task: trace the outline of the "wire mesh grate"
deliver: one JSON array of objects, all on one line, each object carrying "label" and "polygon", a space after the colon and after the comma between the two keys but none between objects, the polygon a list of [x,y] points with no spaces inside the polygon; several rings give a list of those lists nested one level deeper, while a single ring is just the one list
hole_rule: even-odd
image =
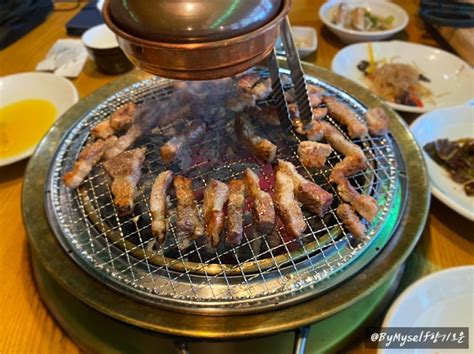
[{"label": "wire mesh grate", "polygon": [[[290,130],[279,127],[258,126],[259,132],[278,146],[278,157],[292,162],[303,176],[317,183],[335,196],[335,202],[323,219],[304,211],[308,231],[298,239],[288,239],[281,230],[281,224],[272,235],[258,234],[254,229],[248,200],[244,217],[244,235],[240,245],[230,247],[223,242],[215,251],[201,240],[189,241],[183,245],[176,236],[175,196],[170,193],[170,226],[166,242],[158,246],[150,233],[151,218],[148,198],[154,178],[158,173],[170,167],[163,164],[159,155],[159,147],[186,123],[182,121],[172,122],[137,142],[134,146],[144,146],[147,150],[133,216],[124,218],[118,216],[113,203],[108,178],[101,165],[96,166],[86,180],[76,191],[67,189],[62,182],[62,176],[73,164],[81,148],[87,141],[90,129],[123,104],[130,101],[140,104],[152,100],[164,105],[173,92],[172,81],[154,78],[133,85],[115,94],[80,119],[64,138],[51,164],[47,203],[48,217],[55,234],[72,257],[89,272],[111,286],[144,301],[173,307],[188,304],[209,309],[249,309],[276,304],[298,292],[303,293],[325,279],[349,266],[377,237],[384,224],[398,188],[399,160],[390,134],[380,137],[367,137],[355,141],[363,150],[371,167],[352,177],[352,184],[362,193],[371,195],[378,201],[380,211],[375,221],[368,228],[367,238],[358,242],[345,232],[334,210],[340,202],[334,187],[328,181],[330,171],[343,157],[335,151],[328,159],[326,168],[319,170],[307,169],[299,163],[297,156],[299,137]],[[176,164],[170,166],[174,172],[191,178],[198,199],[212,177],[225,182],[240,177],[247,166],[259,172],[269,192],[273,192],[273,170],[271,165],[260,165],[252,156],[241,150],[230,127],[234,117],[229,113],[224,118],[211,122],[205,140],[189,147],[195,159],[185,166]],[[327,91],[345,101],[362,116],[366,109],[362,104],[331,85],[308,76],[307,80],[324,87]],[[328,121],[340,128],[329,116]]]}]

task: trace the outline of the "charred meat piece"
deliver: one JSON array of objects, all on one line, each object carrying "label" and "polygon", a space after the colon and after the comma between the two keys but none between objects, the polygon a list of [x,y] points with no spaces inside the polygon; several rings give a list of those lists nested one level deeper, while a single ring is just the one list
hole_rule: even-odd
[{"label": "charred meat piece", "polygon": [[276,212],[284,224],[285,230],[289,237],[293,238],[297,238],[305,232],[307,226],[304,219],[302,211],[295,197],[294,190],[294,184],[291,176],[280,170],[276,170],[275,187],[275,191],[274,200]]},{"label": "charred meat piece", "polygon": [[326,107],[315,107],[317,108],[312,108],[312,120],[320,120],[324,118],[327,114],[328,112],[328,108]]},{"label": "charred meat piece", "polygon": [[365,160],[365,156],[362,150],[359,146],[348,140],[337,130],[334,126],[327,122],[319,122],[323,130],[325,139],[332,147],[334,149],[346,156],[357,156],[361,159]]},{"label": "charred meat piece", "polygon": [[133,122],[133,117],[136,111],[137,107],[135,103],[131,102],[121,107],[115,112],[111,115],[110,120],[110,125],[115,132],[127,130],[129,128],[130,128]]},{"label": "charred meat piece", "polygon": [[165,241],[169,223],[167,208],[167,192],[173,179],[173,173],[168,170],[160,173],[156,178],[153,184],[150,196],[150,208],[152,220],[151,229],[153,235],[159,243],[163,243]]},{"label": "charred meat piece", "polygon": [[112,127],[110,123],[110,119],[105,119],[97,124],[91,131],[91,135],[95,138],[102,139],[106,139],[114,134],[115,134],[115,130]]},{"label": "charred meat piece", "polygon": [[388,129],[389,119],[383,108],[379,107],[369,109],[366,113],[366,117],[369,133],[373,135],[383,135],[387,133]]},{"label": "charred meat piece", "polygon": [[327,105],[328,111],[331,117],[341,124],[347,127],[348,131],[348,135],[353,139],[362,137],[367,134],[368,130],[366,125],[358,119],[357,114],[348,106],[334,97],[328,96],[323,96],[323,102]]},{"label": "charred meat piece", "polygon": [[174,136],[160,148],[160,155],[164,163],[169,164],[173,162],[180,153],[184,147],[192,144],[204,138],[206,130],[206,125],[201,121],[197,120],[192,122],[190,126]]},{"label": "charred meat piece", "polygon": [[276,154],[277,150],[277,146],[268,140],[257,135],[254,127],[249,120],[247,115],[239,114],[235,119],[235,130],[238,136],[243,142],[248,149],[256,158],[265,162],[270,163],[274,161]]},{"label": "charred meat piece", "polygon": [[182,176],[176,176],[173,181],[174,187],[176,191],[177,204],[176,213],[177,224],[176,227],[176,233],[179,240],[187,239],[194,240],[204,235],[204,226],[199,214],[192,185],[192,180]]},{"label": "charred meat piece", "polygon": [[250,196],[253,202],[252,207],[253,217],[258,231],[262,233],[269,234],[273,230],[275,223],[275,213],[274,204],[270,194],[261,189],[259,183],[259,178],[251,169],[247,168],[244,173],[244,179]]},{"label": "charred meat piece", "polygon": [[330,175],[330,182],[337,185],[337,190],[342,200],[351,204],[354,209],[362,216],[371,222],[374,220],[378,212],[378,207],[375,199],[370,196],[360,194],[351,184],[348,178],[358,172],[366,168],[367,168],[367,161],[359,156],[346,156],[343,161],[340,162],[335,165]]},{"label": "charred meat piece", "polygon": [[81,151],[71,171],[67,172],[63,177],[65,185],[70,188],[74,188],[78,187],[87,176],[95,165],[99,162],[106,149],[106,145],[104,141],[100,139],[90,144],[85,146]]},{"label": "charred meat piece", "polygon": [[268,98],[271,95],[272,91],[271,78],[269,77],[264,79],[263,79],[255,84],[252,88],[251,91],[254,96],[256,100],[264,100]]},{"label": "charred meat piece", "polygon": [[255,72],[250,72],[252,73],[246,73],[242,75],[237,84],[238,88],[245,92],[251,92],[253,87],[262,79],[259,73]]},{"label": "charred meat piece", "polygon": [[112,183],[111,190],[114,197],[114,203],[120,216],[125,216],[131,214],[133,210],[137,184],[141,176],[141,168],[145,158],[146,149],[142,148],[137,148],[137,149],[126,151],[103,163],[104,168],[112,179]]},{"label": "charred meat piece", "polygon": [[225,183],[212,179],[204,192],[203,209],[204,218],[206,225],[207,237],[212,247],[216,248],[220,241],[220,235],[224,227],[225,215],[224,210],[224,206],[227,201],[229,193],[229,188]]},{"label": "charred meat piece", "polygon": [[278,108],[274,105],[267,105],[262,107],[254,106],[255,107],[250,107],[245,111],[255,120],[261,122],[268,125],[275,126],[280,126],[280,120],[278,112]]},{"label": "charred meat piece", "polygon": [[232,245],[236,245],[240,244],[243,234],[243,211],[245,200],[245,193],[246,189],[245,184],[242,180],[235,179],[230,181],[228,185],[229,187],[229,192],[227,210],[227,229],[226,240],[228,244]]},{"label": "charred meat piece", "polygon": [[312,141],[303,141],[299,143],[298,150],[298,156],[300,161],[305,167],[312,168],[320,168],[324,167],[327,158],[333,151],[332,147],[328,144],[320,143]]},{"label": "charred meat piece", "polygon": [[354,236],[359,239],[363,238],[365,236],[366,230],[365,226],[360,220],[350,205],[343,203],[338,206],[336,210],[336,214],[347,230]]},{"label": "charred meat piece", "polygon": [[282,171],[292,178],[294,189],[297,199],[307,208],[321,217],[326,214],[333,201],[333,197],[331,193],[327,192],[318,185],[306,179],[297,172],[296,168],[292,163],[278,159],[278,166],[277,171]]},{"label": "charred meat piece", "polygon": [[127,103],[116,111],[107,119],[97,124],[91,131],[91,135],[96,138],[105,139],[111,136],[117,132],[126,130],[131,126],[136,108],[136,105],[133,103]]}]

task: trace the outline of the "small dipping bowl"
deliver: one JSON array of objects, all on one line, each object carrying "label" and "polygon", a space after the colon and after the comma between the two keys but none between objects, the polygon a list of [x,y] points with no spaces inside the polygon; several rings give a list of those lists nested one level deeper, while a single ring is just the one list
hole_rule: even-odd
[{"label": "small dipping bowl", "polygon": [[112,75],[124,73],[130,70],[135,66],[128,60],[126,56],[118,44],[115,34],[104,24],[90,28],[82,36],[82,41],[88,52],[91,58],[94,62],[98,70],[103,73]]}]

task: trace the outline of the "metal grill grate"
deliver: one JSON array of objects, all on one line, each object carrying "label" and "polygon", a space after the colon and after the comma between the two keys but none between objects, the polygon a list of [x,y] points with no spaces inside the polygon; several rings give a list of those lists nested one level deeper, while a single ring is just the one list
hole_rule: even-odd
[{"label": "metal grill grate", "polygon": [[[151,235],[148,197],[154,177],[167,167],[162,164],[158,152],[160,147],[184,122],[175,122],[160,129],[158,133],[140,140],[135,146],[147,146],[147,153],[133,217],[119,218],[113,205],[107,177],[101,165],[95,167],[83,185],[75,191],[67,189],[62,182],[62,176],[72,166],[92,127],[123,104],[130,101],[141,103],[147,100],[158,100],[163,105],[172,92],[170,80],[154,78],[136,84],[114,95],[79,120],[63,139],[51,165],[46,201],[50,224],[63,246],[81,266],[107,284],[143,301],[184,311],[241,312],[258,310],[314,294],[330,287],[323,281],[337,277],[344,268],[348,276],[350,266],[376,239],[381,247],[390,237],[382,234],[384,226],[389,222],[388,212],[401,207],[398,199],[400,160],[389,134],[382,137],[368,137],[354,142],[362,147],[370,163],[370,168],[353,177],[352,181],[359,191],[374,196],[381,209],[375,221],[368,227],[367,240],[357,242],[345,232],[335,213],[335,208],[340,201],[335,190],[328,180],[331,168],[344,157],[334,152],[328,160],[328,169],[316,171],[307,169],[300,165],[296,154],[299,138],[290,130],[285,130],[280,127],[259,127],[260,132],[278,146],[278,157],[293,162],[300,173],[334,194],[336,201],[323,219],[306,212],[307,233],[296,240],[285,239],[279,231],[273,236],[252,233],[250,212],[245,213],[246,230],[241,244],[234,247],[222,245],[216,250],[211,250],[207,245],[197,241],[190,242],[187,247],[177,247],[175,232],[175,198],[171,197],[171,223],[166,243],[158,247]],[[241,151],[228,131],[232,116],[228,116],[212,123],[205,141],[190,147],[197,157],[184,172],[175,164],[171,169],[175,172],[192,178],[195,191],[202,191],[212,177],[225,182],[233,178],[239,178],[246,167],[258,170],[271,190],[273,175],[271,166],[261,166],[249,155]],[[325,87],[327,91],[347,102],[363,117],[365,107],[345,93],[330,85],[308,76],[307,81]],[[206,152],[211,147],[212,158]],[[336,123],[328,116],[329,121],[337,127]]]}]

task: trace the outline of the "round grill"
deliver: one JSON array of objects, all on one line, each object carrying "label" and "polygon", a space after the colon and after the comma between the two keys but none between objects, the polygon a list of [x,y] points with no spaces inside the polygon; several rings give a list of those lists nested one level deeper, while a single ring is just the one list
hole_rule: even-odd
[{"label": "round grill", "polygon": [[[325,217],[321,218],[305,212],[305,219],[308,226],[306,234],[295,240],[285,239],[279,231],[273,236],[245,232],[241,245],[231,247],[222,245],[216,250],[211,250],[204,244],[194,241],[185,249],[178,249],[175,236],[175,197],[170,198],[171,222],[166,243],[158,248],[152,236],[150,228],[149,194],[154,177],[169,167],[163,164],[159,156],[159,147],[184,125],[182,121],[174,122],[137,142],[134,146],[146,146],[147,153],[133,215],[125,218],[118,216],[113,204],[107,175],[99,163],[79,189],[71,190],[63,186],[62,177],[71,168],[83,145],[88,141],[90,129],[126,102],[142,103],[153,99],[164,106],[172,93],[172,81],[158,78],[152,78],[135,84],[115,94],[80,119],[63,139],[51,163],[45,199],[49,222],[56,236],[72,258],[88,272],[108,285],[142,301],[183,311],[220,313],[260,311],[296,302],[326,290],[347,278],[370,261],[377,254],[368,250],[381,249],[389,239],[402,213],[405,196],[403,185],[403,161],[390,134],[380,137],[368,137],[354,142],[361,146],[370,164],[370,168],[352,178],[352,182],[362,193],[372,195],[377,201],[380,211],[375,221],[369,225],[366,240],[356,240],[345,232],[335,212],[340,200],[327,179],[332,167],[344,157],[334,152],[328,160],[328,169],[309,170],[300,165],[296,155],[299,139],[289,128],[258,126],[259,133],[278,146],[278,157],[294,163],[301,174],[335,195],[335,201]],[[190,147],[196,157],[184,171],[177,165],[170,166],[173,172],[192,178],[194,188],[198,196],[212,177],[225,182],[240,177],[247,166],[258,171],[271,192],[273,184],[273,171],[270,165],[261,166],[241,149],[229,129],[234,116],[230,113],[223,118],[212,122],[205,140]],[[307,81],[322,86],[329,92],[347,103],[362,117],[367,108],[338,88],[308,75]],[[244,217],[247,232],[252,224],[250,211]],[[329,115],[326,119],[339,128]]]}]

